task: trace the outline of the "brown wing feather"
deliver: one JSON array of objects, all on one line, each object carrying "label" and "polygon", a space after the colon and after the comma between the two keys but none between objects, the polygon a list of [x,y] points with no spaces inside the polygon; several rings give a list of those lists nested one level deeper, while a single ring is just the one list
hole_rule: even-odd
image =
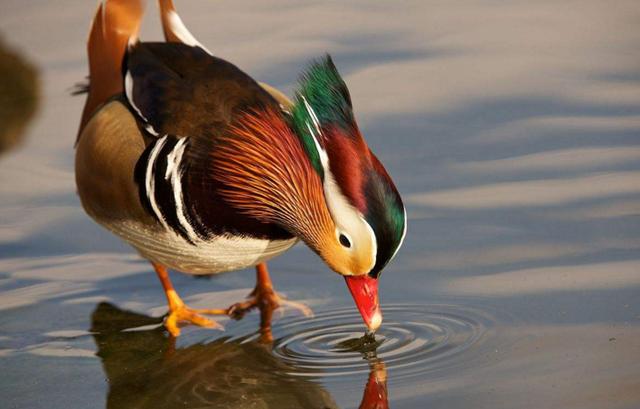
[{"label": "brown wing feather", "polygon": [[[188,38],[180,38],[186,35],[194,40],[195,39],[184,25],[179,16],[172,0],[158,0],[160,11],[163,32],[166,41],[174,43],[183,43],[188,42],[192,45]],[[262,82],[258,82],[261,87],[266,91],[279,103],[286,109],[290,109],[293,105],[289,98],[284,93],[272,86]]]}]

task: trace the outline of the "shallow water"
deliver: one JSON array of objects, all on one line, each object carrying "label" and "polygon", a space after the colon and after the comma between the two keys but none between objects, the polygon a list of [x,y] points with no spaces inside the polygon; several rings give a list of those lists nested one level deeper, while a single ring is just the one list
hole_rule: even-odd
[{"label": "shallow water", "polygon": [[[407,1],[385,4],[272,1],[253,4],[178,0],[181,15],[197,37],[215,53],[234,62],[259,79],[289,91],[307,60],[330,51],[349,84],[361,129],[394,178],[406,201],[410,222],[405,245],[380,279],[384,324],[374,338],[363,338],[363,326],[342,280],[330,272],[309,250],[299,246],[270,264],[276,289],[311,306],[316,316],[307,319],[290,310],[274,318],[272,344],[260,343],[258,314],[252,312],[240,321],[221,319],[225,332],[186,327],[177,342],[169,338],[159,323],[166,308],[163,295],[149,264],[85,216],[75,194],[72,148],[83,100],[69,95],[69,88],[86,75],[84,41],[94,3],[75,0],[48,2],[6,0],[1,5],[0,30],[5,40],[40,69],[41,97],[38,114],[24,136],[22,146],[0,154],[0,405],[9,408],[172,408],[176,407],[255,408],[438,408],[638,408],[640,404],[640,144],[639,8],[635,2],[451,2]],[[174,274],[174,285],[192,307],[223,307],[244,298],[252,288],[254,276],[250,270],[203,279]],[[149,21],[142,32],[145,39],[160,38],[156,21]]]}]

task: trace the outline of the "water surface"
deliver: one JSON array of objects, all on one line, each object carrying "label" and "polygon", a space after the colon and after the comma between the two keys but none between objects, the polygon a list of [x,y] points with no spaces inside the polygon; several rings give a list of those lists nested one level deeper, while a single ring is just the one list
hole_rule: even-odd
[{"label": "water surface", "polygon": [[[640,7],[634,2],[452,2],[404,1],[391,3],[262,1],[258,3],[177,1],[183,18],[201,42],[261,80],[290,92],[308,60],[330,51],[350,87],[362,131],[395,180],[406,201],[410,225],[404,247],[382,276],[380,290],[385,322],[375,338],[362,339],[363,327],[343,282],[302,246],[270,263],[276,289],[313,307],[315,318],[305,318],[290,310],[274,318],[273,343],[260,342],[258,313],[237,321],[221,319],[225,332],[186,327],[178,341],[170,339],[159,323],[167,306],[150,265],[84,215],[75,193],[72,148],[83,99],[69,96],[70,87],[86,75],[85,38],[94,3],[75,0],[48,2],[7,0],[1,5],[0,28],[4,40],[40,69],[40,107],[20,146],[0,155],[0,390],[4,408],[173,408],[177,407],[252,408],[426,408],[637,408],[640,404],[640,129],[640,61],[638,57]],[[247,296],[255,276],[248,270],[206,279],[174,275],[174,285],[192,307],[222,308]],[[152,3],[143,31],[145,40],[161,37]]]}]

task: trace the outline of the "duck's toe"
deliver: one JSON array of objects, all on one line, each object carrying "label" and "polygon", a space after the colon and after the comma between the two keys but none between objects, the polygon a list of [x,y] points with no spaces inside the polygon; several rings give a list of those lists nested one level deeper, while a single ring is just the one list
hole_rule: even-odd
[{"label": "duck's toe", "polygon": [[224,328],[221,324],[211,319],[205,317],[201,314],[214,315],[226,315],[228,310],[220,309],[192,309],[184,305],[183,305],[170,311],[165,320],[165,326],[172,336],[176,337],[180,335],[181,332],[180,327],[186,325],[195,325],[206,328],[219,329],[223,330]]}]

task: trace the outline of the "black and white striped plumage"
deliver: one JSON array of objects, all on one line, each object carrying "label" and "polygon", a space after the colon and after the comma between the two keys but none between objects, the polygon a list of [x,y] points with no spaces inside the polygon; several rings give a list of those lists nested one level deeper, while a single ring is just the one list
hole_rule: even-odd
[{"label": "black and white striped plumage", "polygon": [[137,164],[134,176],[139,188],[140,201],[150,214],[167,229],[171,229],[190,243],[195,245],[198,240],[205,240],[208,236],[206,230],[188,202],[183,185],[185,178],[185,165],[182,161],[188,145],[188,138],[179,138],[168,134],[150,142]]},{"label": "black and white striped plumage", "polygon": [[224,135],[233,124],[239,113],[268,107],[280,109],[280,104],[254,80],[231,63],[212,56],[200,47],[182,44],[150,43],[136,43],[129,46],[123,65],[123,78],[126,101],[132,114],[138,119],[140,126],[149,137],[150,142],[136,165],[135,180],[138,184],[142,204],[154,218],[190,243],[224,234],[270,239],[289,239],[293,236],[279,227],[258,221],[227,207],[217,195],[218,183],[209,177],[210,153],[215,147],[219,136]]}]

